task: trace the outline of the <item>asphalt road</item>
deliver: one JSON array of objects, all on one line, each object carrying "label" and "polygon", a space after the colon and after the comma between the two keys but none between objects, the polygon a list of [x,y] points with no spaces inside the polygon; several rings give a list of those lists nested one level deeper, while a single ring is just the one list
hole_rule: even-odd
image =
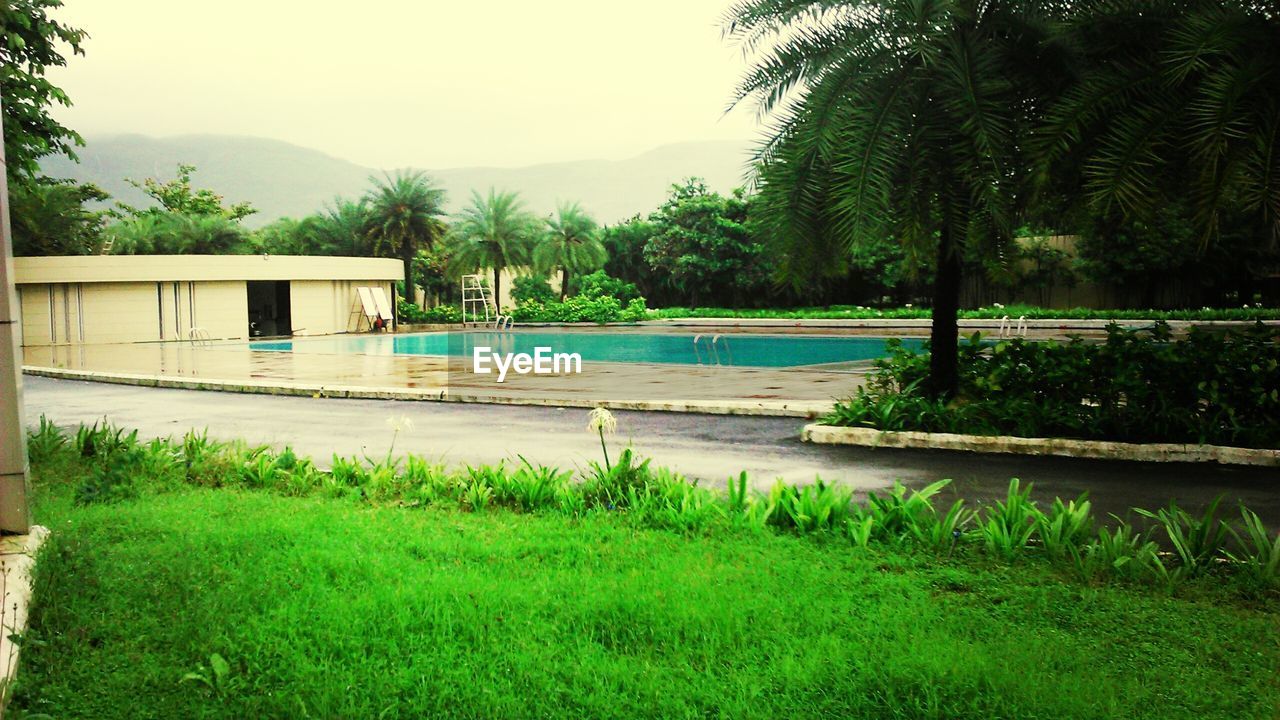
[{"label": "asphalt road", "polygon": [[[978,501],[1002,497],[1012,476],[1034,484],[1036,498],[1074,497],[1087,490],[1098,512],[1124,514],[1132,506],[1156,507],[1174,500],[1187,507],[1200,507],[1221,494],[1229,507],[1243,501],[1273,527],[1280,524],[1280,470],[1193,464],[1154,464],[1021,456],[989,456],[952,452],[815,446],[798,441],[802,421],[790,419],[618,411],[618,433],[608,439],[612,458],[628,444],[642,455],[706,483],[722,484],[729,475],[746,469],[756,487],[766,487],[779,477],[791,482],[808,482],[817,477],[854,486],[860,493],[885,488],[897,480],[916,487],[941,478],[953,478],[952,492]],[[105,418],[148,436],[180,435],[190,429],[206,429],[212,437],[291,447],[325,465],[332,454],[385,456],[393,440],[388,418],[408,417],[413,427],[395,437],[395,453],[412,453],[454,464],[517,461],[520,455],[532,462],[563,467],[583,467],[602,456],[598,438],[586,432],[587,410],[455,403],[325,399],[134,387],[26,376],[24,380],[24,400],[29,424],[42,414],[59,424],[72,426]]]}]

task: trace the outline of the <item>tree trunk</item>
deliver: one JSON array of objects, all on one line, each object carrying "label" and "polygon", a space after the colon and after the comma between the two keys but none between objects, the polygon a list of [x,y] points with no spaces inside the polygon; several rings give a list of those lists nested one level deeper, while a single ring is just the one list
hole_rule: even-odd
[{"label": "tree trunk", "polygon": [[936,266],[930,340],[931,347],[928,392],[933,398],[948,399],[954,396],[958,388],[958,314],[962,275],[962,263],[959,250],[956,246],[950,221],[945,221],[940,233]]},{"label": "tree trunk", "polygon": [[570,272],[566,265],[565,267],[562,267],[562,273],[560,295],[560,301],[564,302],[566,298]]},{"label": "tree trunk", "polygon": [[493,298],[496,312],[501,313],[501,275],[503,268],[502,263],[495,263],[494,275]]},{"label": "tree trunk", "polygon": [[401,256],[404,267],[404,278],[406,299],[412,304],[417,304],[417,299],[413,275],[413,270],[412,265],[415,253],[415,249],[414,244],[406,239],[401,245]]}]

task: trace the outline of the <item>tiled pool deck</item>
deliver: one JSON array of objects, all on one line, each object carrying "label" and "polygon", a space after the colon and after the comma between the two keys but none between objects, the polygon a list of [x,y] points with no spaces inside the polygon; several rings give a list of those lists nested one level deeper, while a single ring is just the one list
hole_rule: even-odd
[{"label": "tiled pool deck", "polygon": [[[849,395],[862,380],[865,363],[794,368],[763,368],[597,362],[584,364],[582,375],[562,376],[508,375],[505,382],[465,372],[442,357],[258,351],[241,342],[206,345],[163,343],[24,347],[24,370],[31,374],[132,384],[267,393],[543,405],[580,406],[606,405],[618,408],[815,417],[828,411],[836,398]],[[309,339],[297,338],[294,343],[306,344]]]},{"label": "tiled pool deck", "polygon": [[[279,394],[587,407],[604,404],[614,408],[805,417],[816,417],[828,411],[835,399],[848,397],[863,380],[867,363],[768,368],[594,362],[579,376],[510,376],[500,385],[490,377],[463,372],[441,357],[257,351],[240,341],[203,346],[175,342],[165,343],[41,346],[24,348],[24,370],[31,374],[141,385]],[[643,322],[639,326],[575,327],[563,331],[590,333],[757,333],[922,337],[928,334],[928,322],[887,320],[883,321],[701,320]],[[1069,334],[1100,336],[1105,321],[1029,321],[1028,336],[1035,338],[1061,338]],[[961,321],[961,331],[967,334],[977,330],[995,336],[1000,321]],[[295,338],[296,343],[308,343],[312,338]]]}]

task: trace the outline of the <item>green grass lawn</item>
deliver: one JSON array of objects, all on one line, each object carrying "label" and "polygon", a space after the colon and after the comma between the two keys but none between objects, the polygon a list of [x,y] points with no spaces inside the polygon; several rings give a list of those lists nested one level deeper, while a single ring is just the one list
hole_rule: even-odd
[{"label": "green grass lawn", "polygon": [[[1280,710],[1280,616],[1275,599],[1246,600],[1205,583],[1173,597],[1152,588],[1072,582],[1043,562],[1025,558],[1008,567],[967,551],[949,559],[882,548],[852,549],[847,540],[727,529],[696,536],[642,528],[615,513],[597,512],[578,520],[556,513],[381,507],[346,499],[290,498],[253,490],[180,488],[111,504],[74,505],[74,467],[38,467],[36,517],[55,532],[37,572],[37,595],[13,708],[15,717],[38,713],[57,718],[688,717],[1271,718]],[[228,663],[221,675],[210,668],[214,653]]]}]

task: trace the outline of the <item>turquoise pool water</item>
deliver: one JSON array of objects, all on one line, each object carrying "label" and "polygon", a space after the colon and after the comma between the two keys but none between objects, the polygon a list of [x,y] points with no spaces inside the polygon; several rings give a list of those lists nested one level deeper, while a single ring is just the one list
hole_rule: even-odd
[{"label": "turquoise pool water", "polygon": [[[790,367],[877,359],[885,355],[886,338],[805,336],[721,335],[713,358],[708,335],[704,335],[695,350],[694,335],[629,333],[481,332],[453,332],[397,335],[379,335],[285,341],[252,342],[250,348],[256,350],[307,353],[379,355],[472,356],[475,347],[491,347],[493,352],[533,354],[535,347],[549,347],[554,353],[578,353],[583,361],[685,364],[718,364],[750,367]],[[921,340],[903,339],[905,346],[919,348]]]}]

